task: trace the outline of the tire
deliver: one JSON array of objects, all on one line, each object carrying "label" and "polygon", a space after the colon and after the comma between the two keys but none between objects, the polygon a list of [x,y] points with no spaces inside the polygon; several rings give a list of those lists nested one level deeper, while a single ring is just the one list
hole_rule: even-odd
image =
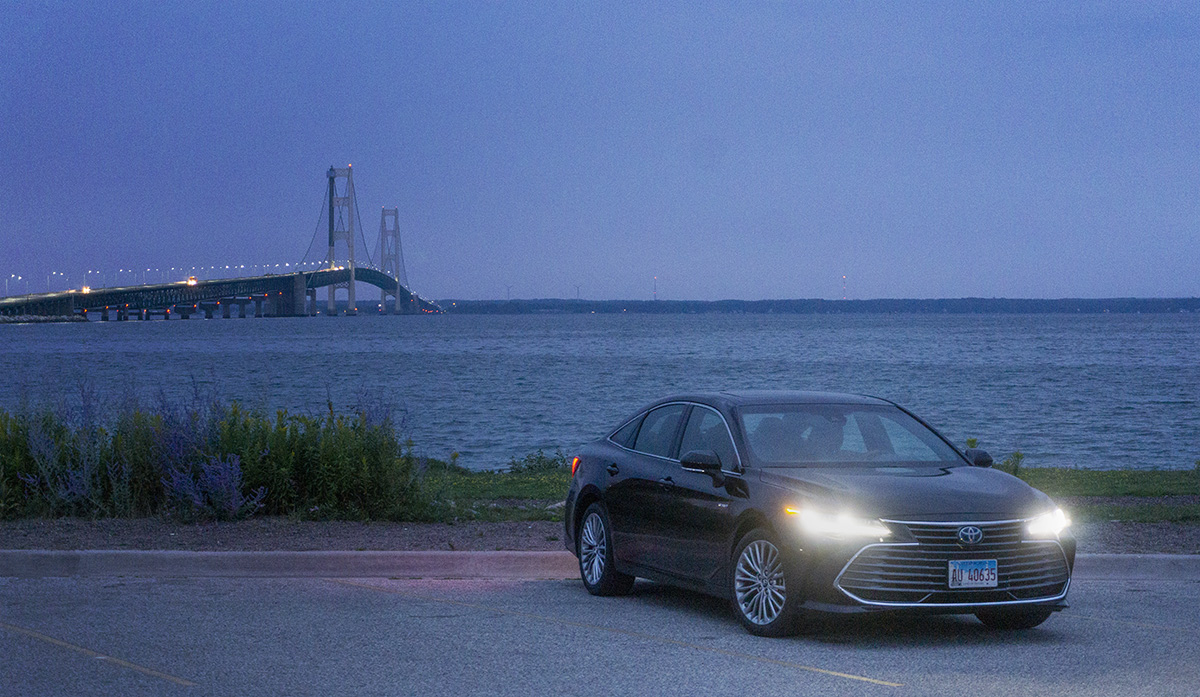
[{"label": "tire", "polygon": [[1009,631],[1030,629],[1039,626],[1053,614],[1053,610],[1042,608],[1031,608],[1033,609],[1010,610],[982,610],[974,614],[985,625],[991,629]]},{"label": "tire", "polygon": [[798,580],[782,548],[767,530],[755,529],[746,534],[735,548],[731,568],[731,602],[734,612],[745,629],[756,636],[777,637],[792,635],[799,632],[801,595]]},{"label": "tire", "polygon": [[617,571],[614,564],[614,555],[610,522],[605,507],[599,502],[594,502],[586,509],[580,521],[576,534],[576,547],[578,554],[581,579],[585,587],[591,595],[604,596],[626,595],[631,591],[634,583],[634,577]]}]

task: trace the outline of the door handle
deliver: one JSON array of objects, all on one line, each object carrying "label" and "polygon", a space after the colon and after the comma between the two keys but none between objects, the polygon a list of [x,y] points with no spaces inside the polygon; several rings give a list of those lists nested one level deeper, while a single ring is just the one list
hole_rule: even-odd
[{"label": "door handle", "polygon": [[665,485],[672,485],[674,484],[672,476],[667,476],[659,479],[659,483]]},{"label": "door handle", "polygon": [[619,472],[619,467],[614,463],[610,463],[606,469],[609,474],[613,476],[617,475]]}]

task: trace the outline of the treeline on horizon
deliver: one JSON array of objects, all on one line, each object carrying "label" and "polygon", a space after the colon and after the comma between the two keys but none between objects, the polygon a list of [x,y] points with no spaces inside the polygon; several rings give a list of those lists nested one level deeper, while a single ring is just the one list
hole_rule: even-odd
[{"label": "treeline on horizon", "polygon": [[1144,313],[1151,314],[1200,312],[1200,298],[1024,299],[988,298],[961,298],[957,299],[896,299],[840,300],[808,299],[692,301],[684,300],[585,300],[573,299],[443,300],[438,302],[445,312],[465,314],[577,314],[600,313],[681,314],[902,314],[1101,314],[1105,313],[1128,314]]}]

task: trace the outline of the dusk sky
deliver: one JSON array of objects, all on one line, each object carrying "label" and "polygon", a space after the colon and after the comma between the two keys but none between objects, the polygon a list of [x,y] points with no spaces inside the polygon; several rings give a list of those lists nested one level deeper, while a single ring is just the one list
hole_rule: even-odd
[{"label": "dusk sky", "polygon": [[329,3],[64,3],[5,1],[0,29],[0,157],[6,173],[5,211],[0,217],[0,276],[23,275],[41,292],[50,271],[66,273],[80,286],[88,269],[295,262],[305,254],[316,230],[329,166],[352,164],[366,239],[375,246],[381,206],[398,206],[409,280],[427,298],[576,297],[649,299],[656,275],[661,299],[841,298],[843,274],[850,298],[1200,296],[1200,4],[934,3]]}]

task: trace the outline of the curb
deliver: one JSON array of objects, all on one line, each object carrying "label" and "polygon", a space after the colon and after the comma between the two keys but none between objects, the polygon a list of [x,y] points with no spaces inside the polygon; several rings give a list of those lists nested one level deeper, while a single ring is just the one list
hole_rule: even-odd
[{"label": "curb", "polygon": [[[575,557],[568,552],[493,551],[471,552],[437,551],[375,551],[371,552],[317,551],[218,552],[94,550],[86,551],[0,550],[0,577],[33,578],[129,576],[136,577],[260,577],[293,578],[316,577],[387,577],[392,578],[544,580],[575,579],[579,573]],[[1128,580],[1200,580],[1200,555],[1148,554],[1079,554],[1075,564],[1074,579],[1086,581]]]}]

